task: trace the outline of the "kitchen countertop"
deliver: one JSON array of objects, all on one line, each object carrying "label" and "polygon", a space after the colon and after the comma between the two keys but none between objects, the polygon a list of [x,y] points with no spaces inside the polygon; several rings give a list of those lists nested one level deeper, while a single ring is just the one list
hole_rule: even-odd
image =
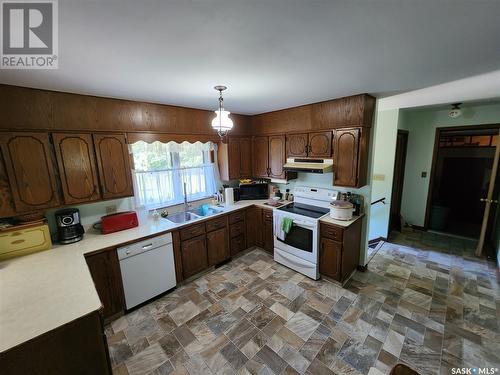
[{"label": "kitchen countertop", "polygon": [[320,221],[324,223],[331,224],[343,227],[348,227],[359,219],[363,217],[364,217],[365,213],[358,216],[354,216],[351,220],[346,221],[342,220],[338,220],[331,218],[328,213],[328,215],[321,218]]},{"label": "kitchen countertop", "polygon": [[205,221],[224,214],[254,205],[268,209],[274,208],[264,204],[267,200],[237,201],[233,206],[225,207],[223,212],[184,223],[175,224],[161,217],[157,220],[149,218],[138,227],[106,235],[101,234],[93,229],[88,230],[82,241],[68,245],[54,245],[52,249],[29,255],[0,262],[0,353],[88,314],[101,308],[101,303],[92,280],[84,255],[96,251],[159,234],[166,233],[191,224]]}]

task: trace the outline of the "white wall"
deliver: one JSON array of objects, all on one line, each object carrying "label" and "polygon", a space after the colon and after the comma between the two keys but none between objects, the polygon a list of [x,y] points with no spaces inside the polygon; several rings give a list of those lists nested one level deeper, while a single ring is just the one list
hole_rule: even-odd
[{"label": "white wall", "polygon": [[[448,115],[450,106],[432,108],[405,110],[400,111],[399,127],[409,130],[407,155],[406,162],[401,214],[408,223],[419,226],[424,226],[427,198],[428,194],[436,128],[444,127],[489,124],[500,123],[500,101],[483,104],[469,104],[463,107],[463,116],[452,120]],[[421,177],[421,172],[427,172],[427,177]]]},{"label": "white wall", "polygon": [[372,202],[385,197],[386,204],[377,204],[371,207],[369,222],[368,239],[370,240],[382,237],[387,238],[390,213],[390,206],[392,191],[393,176],[399,114],[399,109],[378,111],[375,119],[374,130],[373,161],[371,180],[372,190],[371,192]]}]

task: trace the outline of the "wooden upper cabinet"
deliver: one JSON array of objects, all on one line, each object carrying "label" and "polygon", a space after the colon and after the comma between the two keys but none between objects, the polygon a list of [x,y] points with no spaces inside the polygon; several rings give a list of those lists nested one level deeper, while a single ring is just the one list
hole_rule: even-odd
[{"label": "wooden upper cabinet", "polygon": [[327,158],[331,157],[332,151],[332,131],[327,131],[325,132],[321,132],[309,133],[308,137],[309,141],[308,144],[308,156],[310,157]]},{"label": "wooden upper cabinet", "polygon": [[0,136],[1,147],[7,173],[10,183],[11,191],[17,213],[44,209],[60,205],[60,200],[52,157],[49,136],[45,133],[5,133]]},{"label": "wooden upper cabinet", "polygon": [[9,183],[9,179],[7,173],[6,167],[2,153],[0,151],[0,217],[9,217],[14,216],[16,212],[15,209],[11,187]]},{"label": "wooden upper cabinet", "polygon": [[252,178],[252,142],[251,138],[241,138],[240,141],[240,178]]},{"label": "wooden upper cabinet", "polygon": [[269,173],[269,168],[269,141],[267,136],[257,136],[253,138],[253,177],[268,177]]},{"label": "wooden upper cabinet", "polygon": [[335,131],[334,144],[334,186],[357,186],[358,162],[358,154],[360,135],[360,128],[350,128],[348,129],[339,129]]},{"label": "wooden upper cabinet", "polygon": [[308,151],[308,133],[303,133],[301,134],[290,134],[286,136],[287,156],[290,157],[307,157]]},{"label": "wooden upper cabinet", "polygon": [[52,134],[61,183],[65,204],[73,204],[94,201],[100,199],[100,193],[99,189],[93,142],[91,134],[72,134],[56,133]]},{"label": "wooden upper cabinet", "polygon": [[124,134],[94,134],[93,137],[101,188],[102,195],[104,199],[113,198],[124,197],[133,195],[133,191],[129,161],[128,147],[126,143],[126,139]]},{"label": "wooden upper cabinet", "polygon": [[270,177],[283,179],[287,177],[283,167],[286,161],[285,136],[281,135],[279,136],[269,136],[269,175]]},{"label": "wooden upper cabinet", "polygon": [[229,171],[229,180],[236,179],[240,179],[240,143],[239,139],[235,138],[229,138],[228,143],[228,149]]}]

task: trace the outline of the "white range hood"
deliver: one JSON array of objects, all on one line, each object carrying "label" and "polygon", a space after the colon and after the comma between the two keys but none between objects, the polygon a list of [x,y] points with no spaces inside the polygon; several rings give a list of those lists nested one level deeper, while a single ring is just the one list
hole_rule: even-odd
[{"label": "white range hood", "polygon": [[319,174],[331,172],[333,171],[333,159],[323,159],[301,158],[287,158],[284,168],[285,171],[305,172],[310,173],[319,173]]}]

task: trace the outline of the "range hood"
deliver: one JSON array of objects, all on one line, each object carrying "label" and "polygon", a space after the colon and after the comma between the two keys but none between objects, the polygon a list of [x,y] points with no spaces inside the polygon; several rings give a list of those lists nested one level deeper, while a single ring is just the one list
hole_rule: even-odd
[{"label": "range hood", "polygon": [[301,158],[287,158],[284,168],[285,171],[316,173],[323,174],[321,173],[333,172],[333,159],[323,159]]}]

